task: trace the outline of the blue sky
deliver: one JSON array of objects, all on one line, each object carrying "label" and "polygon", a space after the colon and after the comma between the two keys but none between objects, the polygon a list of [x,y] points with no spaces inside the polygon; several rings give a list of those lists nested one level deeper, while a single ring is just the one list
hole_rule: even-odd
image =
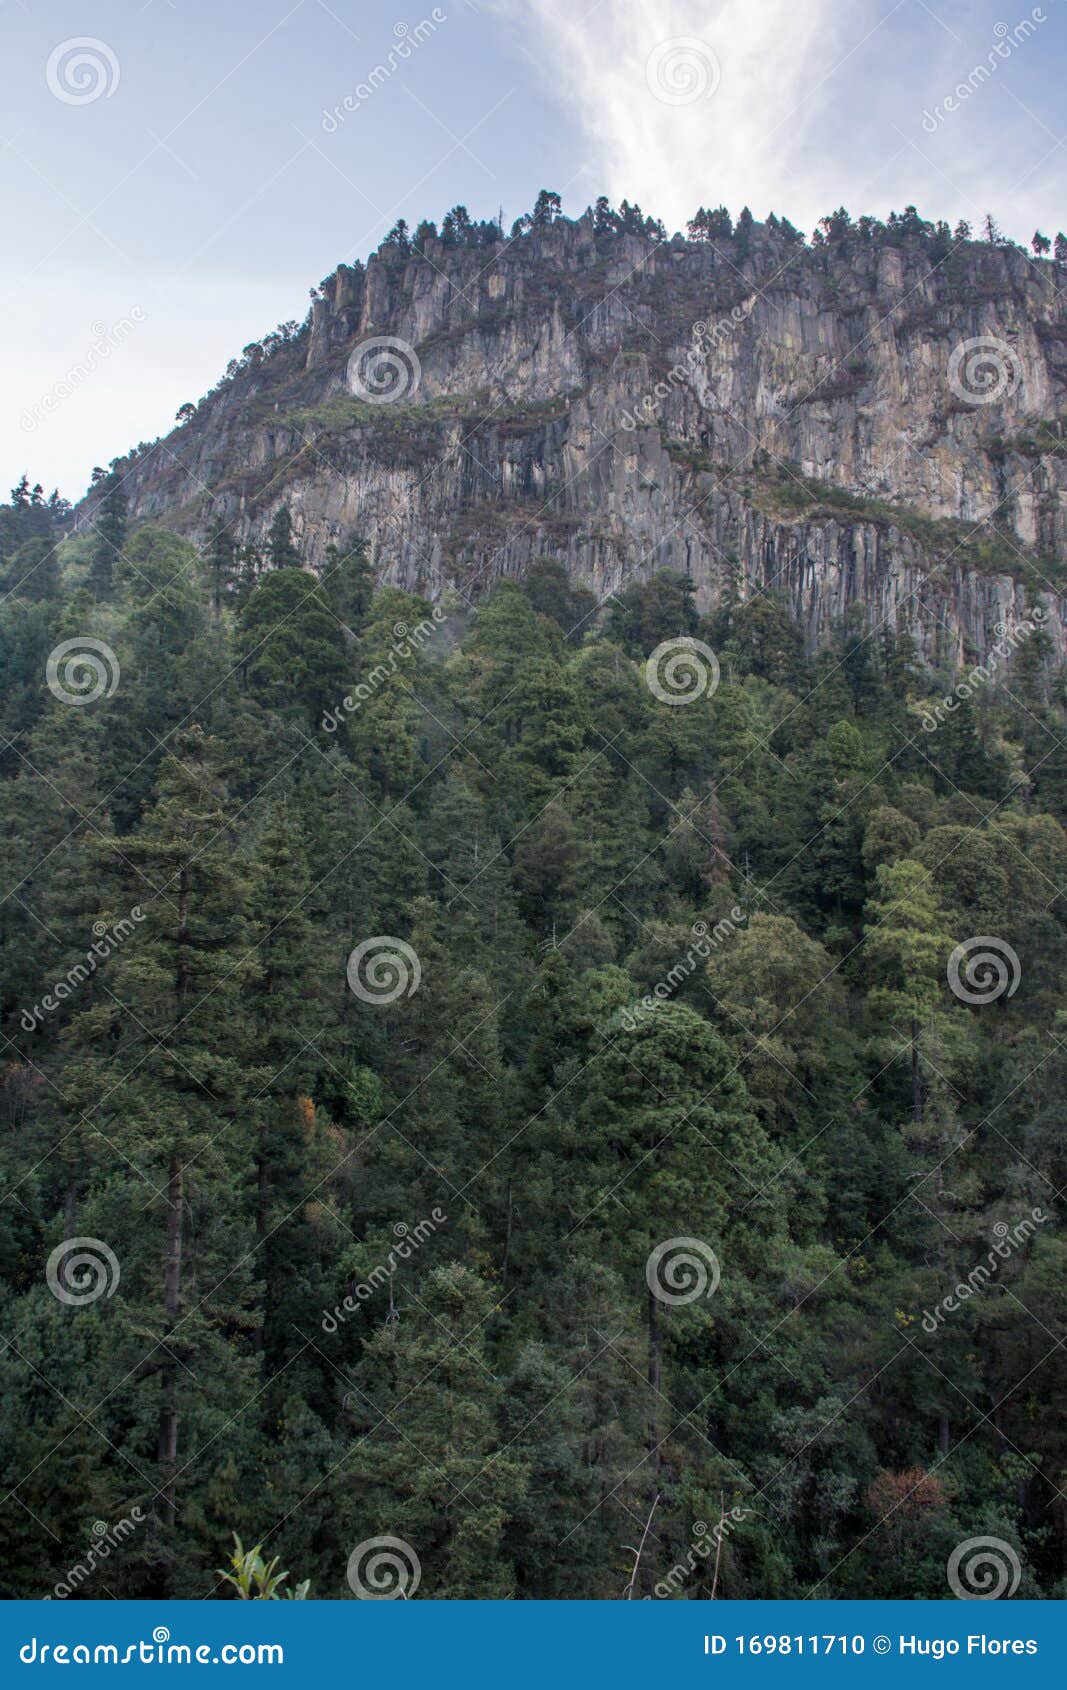
[{"label": "blue sky", "polygon": [[[22,470],[75,498],[94,466],[168,429],[178,403],[199,397],[246,342],[307,308],[308,290],[341,261],[366,256],[396,218],[440,217],[452,203],[511,222],[545,185],[559,190],[573,215],[600,192],[633,198],[676,228],[702,203],[784,212],[803,229],[838,204],[882,214],[913,200],[925,215],[976,220],[989,208],[1016,239],[1067,227],[1065,0],[895,0],[445,0],[352,4],[342,0],[0,0],[5,96],[0,138],[4,240],[0,285],[7,327],[0,465],[10,487]],[[377,64],[389,72],[351,111],[343,108]]]}]

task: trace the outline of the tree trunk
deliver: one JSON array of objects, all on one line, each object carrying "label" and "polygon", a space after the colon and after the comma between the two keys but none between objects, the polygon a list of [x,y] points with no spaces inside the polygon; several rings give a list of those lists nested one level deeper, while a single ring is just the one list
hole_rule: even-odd
[{"label": "tree trunk", "polygon": [[716,1599],[721,1557],[722,1540],[724,1531],[725,1514],[724,1507],[724,1495],[720,1491],[720,1513],[716,1538],[716,1550],[710,1600]]},{"label": "tree trunk", "polygon": [[[164,1278],[164,1360],[161,1372],[161,1394],[157,1458],[163,1469],[164,1480],[161,1494],[165,1522],[173,1530],[175,1515],[175,1481],[178,1439],[177,1370],[171,1347],[171,1339],[180,1314],[182,1251],[183,1165],[176,1145],[171,1152],[167,1190],[167,1239]],[[185,947],[189,944],[188,923],[189,884],[188,863],[183,861],[179,872],[177,954],[175,982],[176,1026],[180,1025],[185,1013],[187,982]]]},{"label": "tree trunk", "polygon": [[[257,1252],[266,1237],[268,1228],[269,1194],[270,1185],[268,1167],[269,1131],[269,1102],[260,1128],[257,1151],[257,1207],[256,1218]],[[265,1258],[259,1258],[263,1275],[263,1290],[259,1299],[260,1318],[254,1330],[252,1340],[255,1354],[262,1354],[264,1346],[264,1329],[267,1311],[268,1289]]]},{"label": "tree trunk", "polygon": [[633,1600],[638,1578],[641,1558],[651,1525],[652,1517],[659,1500],[658,1492],[651,1505],[640,1542],[635,1551],[635,1559],[630,1579],[624,1593],[624,1599]]},{"label": "tree trunk", "polygon": [[77,1181],[72,1179],[66,1190],[64,1202],[64,1242],[68,1241],[75,1236],[76,1228],[76,1211],[78,1188]]},{"label": "tree trunk", "polygon": [[512,1184],[509,1178],[507,1186],[507,1214],[506,1227],[500,1284],[502,1293],[506,1288],[512,1231],[513,1203]]},{"label": "tree trunk", "polygon": [[161,1400],[159,1420],[158,1455],[164,1478],[162,1497],[165,1522],[173,1529],[175,1518],[175,1482],[178,1442],[177,1367],[170,1350],[171,1339],[180,1315],[182,1250],[183,1166],[175,1150],[171,1157],[167,1190],[167,1248],[164,1282],[165,1325],[164,1330],[165,1358],[161,1374]]},{"label": "tree trunk", "polygon": [[[64,1222],[63,1239],[64,1243],[68,1242],[76,1235],[77,1196],[78,1188],[77,1181],[72,1178],[66,1189],[64,1199]],[[69,1290],[68,1263],[66,1255],[60,1261],[59,1278],[60,1285],[63,1290]],[[73,1312],[74,1304],[67,1304],[68,1312]]]},{"label": "tree trunk", "polygon": [[650,1389],[648,1447],[651,1458],[650,1469],[650,1496],[655,1495],[659,1490],[658,1479],[661,1463],[660,1450],[658,1401],[660,1393],[661,1369],[661,1340],[659,1308],[658,1300],[653,1292],[649,1289],[648,1300],[648,1382]]}]

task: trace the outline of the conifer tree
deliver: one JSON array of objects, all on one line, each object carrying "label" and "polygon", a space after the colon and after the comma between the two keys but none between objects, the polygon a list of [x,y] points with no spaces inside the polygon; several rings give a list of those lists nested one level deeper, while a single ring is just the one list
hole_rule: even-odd
[{"label": "conifer tree", "polygon": [[[241,1105],[249,1049],[243,991],[249,970],[244,912],[246,885],[234,863],[226,794],[216,772],[217,749],[200,731],[184,734],[161,766],[151,806],[137,835],[115,842],[120,896],[139,903],[144,913],[139,932],[114,958],[97,1000],[72,1027],[71,1083],[85,1104],[95,1091],[91,1137],[116,1144],[119,1155],[144,1181],[148,1226],[131,1236],[126,1301],[150,1341],[137,1369],[143,1379],[155,1378],[158,1396],[156,1458],[165,1549],[159,1579],[168,1587],[179,1503],[183,1418],[202,1425],[189,1394],[189,1362],[211,1355],[218,1370],[231,1334],[249,1334],[255,1320],[248,1303],[247,1232],[233,1226],[229,1264],[217,1205],[225,1203],[231,1171],[248,1156],[248,1128]],[[221,1387],[231,1369],[224,1364],[215,1379]],[[193,1439],[186,1437],[185,1453],[194,1456]],[[158,1227],[155,1252],[148,1243]]]},{"label": "conifer tree", "polygon": [[116,563],[120,556],[126,539],[128,523],[128,503],[122,475],[114,464],[110,471],[94,470],[93,481],[100,489],[95,522],[95,542],[89,576],[90,587],[97,598],[105,598],[110,594]]}]

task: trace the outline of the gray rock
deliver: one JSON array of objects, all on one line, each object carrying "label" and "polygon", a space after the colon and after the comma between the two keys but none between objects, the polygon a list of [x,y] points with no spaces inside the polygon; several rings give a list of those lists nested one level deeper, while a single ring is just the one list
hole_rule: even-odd
[{"label": "gray rock", "polygon": [[[663,568],[690,572],[702,606],[714,606],[729,580],[741,595],[772,587],[785,594],[813,646],[849,605],[861,601],[873,623],[909,624],[929,662],[942,665],[977,657],[1039,597],[1059,656],[1067,654],[1059,585],[1067,544],[1067,452],[1056,445],[1067,374],[1067,301],[1056,266],[1013,249],[971,245],[932,265],[923,247],[852,242],[846,250],[795,247],[761,229],[743,260],[735,242],[656,244],[640,237],[595,238],[588,218],[475,251],[431,243],[423,257],[373,256],[365,269],[341,267],[313,306],[309,329],[215,389],[189,423],[133,459],[127,481],[134,518],[162,521],[201,540],[222,520],[245,542],[259,543],[283,503],[311,566],[320,567],[327,545],[355,532],[366,539],[381,579],[436,598],[448,585],[473,598],[498,576],[520,575],[534,558],[553,556],[601,597]],[[397,337],[415,350],[422,376],[395,404],[354,399],[345,376],[352,351],[375,336]],[[951,379],[961,342],[994,341],[985,377],[1004,390],[988,403],[980,368]]]}]

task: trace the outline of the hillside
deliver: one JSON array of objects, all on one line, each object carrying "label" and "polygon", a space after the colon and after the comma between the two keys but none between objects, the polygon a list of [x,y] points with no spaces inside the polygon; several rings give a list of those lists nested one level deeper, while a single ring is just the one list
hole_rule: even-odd
[{"label": "hillside", "polygon": [[[408,237],[319,290],[310,318],[251,348],[168,440],[100,472],[78,512],[20,480],[0,523],[0,1597],[164,1600],[225,1597],[619,1600],[1062,1598],[1067,1588],[1063,1191],[1067,1190],[1067,688],[1059,598],[1062,267],[933,229],[848,227],[805,247],[782,223],[679,244],[589,220],[522,227],[504,251],[490,226]],[[744,318],[666,386],[655,415],[633,409],[692,334],[734,303]],[[408,393],[389,401],[369,386],[366,345],[388,331]],[[961,400],[960,337],[995,334],[1001,362]]]},{"label": "hillside", "polygon": [[664,569],[691,575],[702,609],[720,602],[727,582],[744,596],[769,587],[785,595],[812,646],[855,601],[877,622],[909,623],[926,658],[937,665],[982,657],[997,625],[1021,616],[1029,591],[1045,593],[1053,644],[1062,657],[1067,470],[1061,420],[1067,410],[1067,312],[1060,265],[1006,246],[953,237],[909,213],[887,227],[838,215],[807,244],[778,219],[696,239],[622,231],[601,207],[577,221],[554,218],[504,237],[492,224],[390,239],[365,265],[341,266],[315,290],[309,321],[254,345],[170,437],[122,462],[132,513],[204,540],[222,524],[244,545],[262,546],[274,514],[285,505],[304,556],[320,568],[328,546],[355,532],[365,539],[380,579],[435,598],[450,584],[473,597],[496,577],[521,575],[537,557],[557,559],[599,598]]}]

